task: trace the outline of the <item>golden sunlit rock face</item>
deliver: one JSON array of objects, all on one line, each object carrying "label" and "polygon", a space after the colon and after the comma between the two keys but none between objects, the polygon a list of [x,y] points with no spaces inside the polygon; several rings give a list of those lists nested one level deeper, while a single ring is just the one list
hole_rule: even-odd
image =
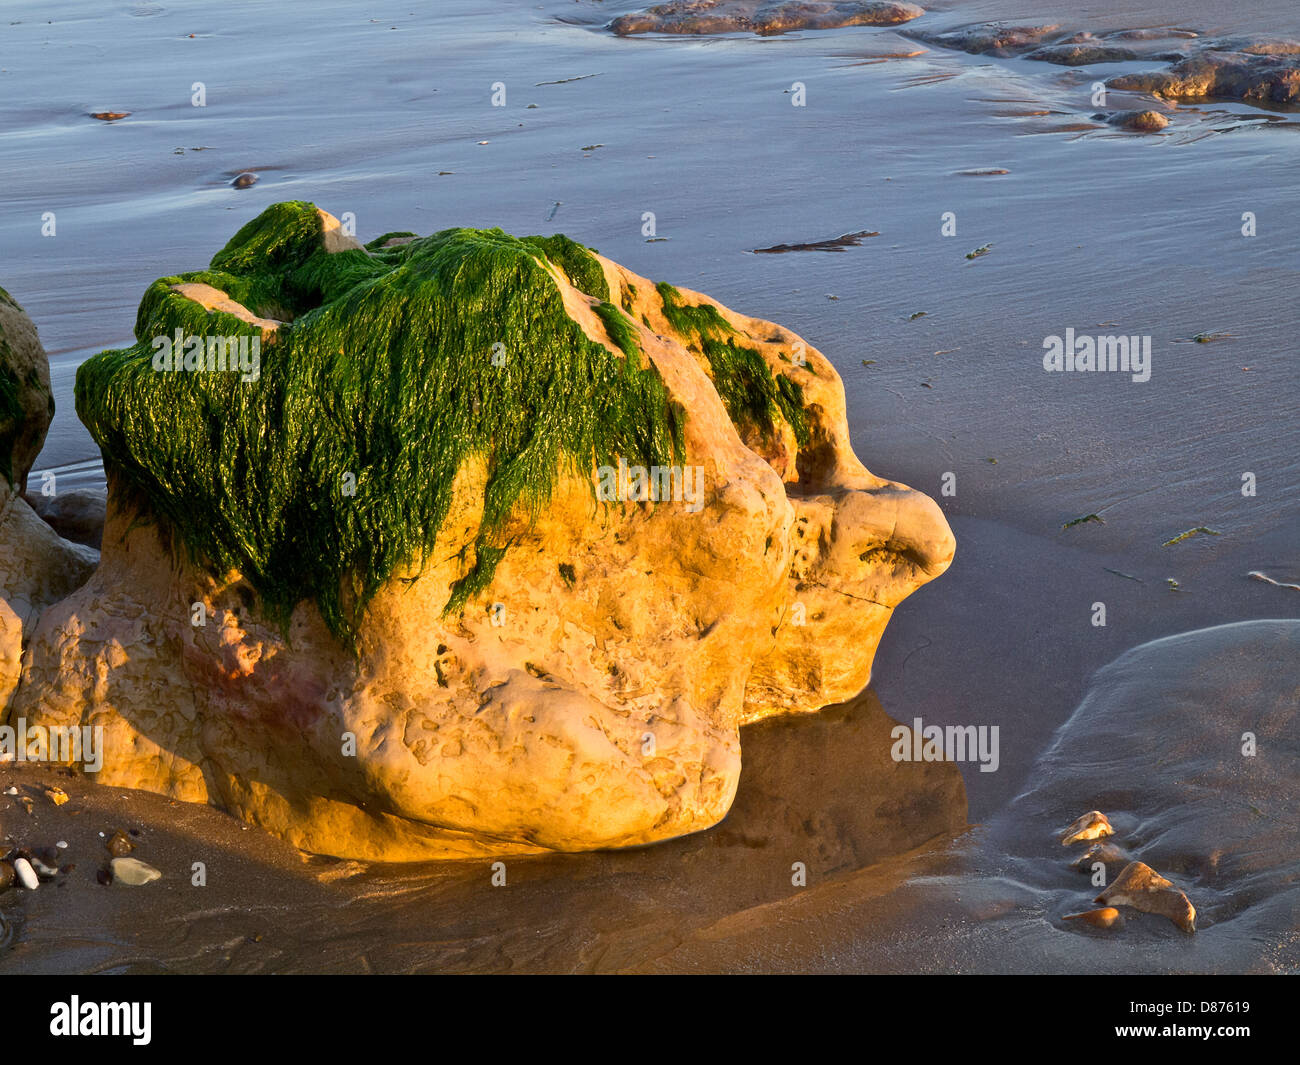
[{"label": "golden sunlit rock face", "polygon": [[10,294],[0,287],[0,718],[19,682],[23,648],[44,609],[81,585],[93,568],[94,553],[60,538],[33,510],[22,496],[31,467],[43,444],[54,409],[50,385],[48,360],[32,321]]},{"label": "golden sunlit rock face", "polygon": [[[727,815],[743,768],[740,726],[780,714],[812,711],[851,698],[869,682],[874,651],[895,604],[948,567],[955,543],[937,504],[922,494],[869,473],[850,448],[843,386],[829,359],[781,326],[736,313],[694,292],[657,284],[595,255],[608,294],[540,253],[568,316],[590,341],[653,368],[682,417],[680,468],[561,468],[544,507],[514,506],[496,541],[506,546],[488,580],[458,609],[448,610],[448,592],[474,570],[491,471],[487,458],[470,458],[458,469],[433,551],[388,576],[358,616],[351,647],[309,599],[297,603],[286,625],[263,612],[255,575],[204,566],[110,460],[108,516],[100,565],[86,584],[41,615],[9,713],[32,725],[103,726],[102,782],[218,805],[308,851],[351,858],[396,861],[633,846],[706,829]],[[779,403],[759,418],[744,402],[755,375],[776,386]],[[324,215],[321,249],[350,256],[396,254],[341,243]],[[262,381],[273,378],[277,345],[263,348]],[[358,471],[361,489],[384,470]],[[278,329],[289,344],[301,319]],[[260,505],[251,482],[247,506]]]}]

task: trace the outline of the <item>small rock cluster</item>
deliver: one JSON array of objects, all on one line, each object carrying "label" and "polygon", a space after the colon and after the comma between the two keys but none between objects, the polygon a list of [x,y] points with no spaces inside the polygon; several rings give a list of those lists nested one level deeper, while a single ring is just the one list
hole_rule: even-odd
[{"label": "small rock cluster", "polygon": [[[27,891],[37,891],[42,883],[72,873],[76,867],[75,863],[65,862],[69,845],[65,840],[59,840],[52,846],[36,847],[10,845],[0,862],[0,896],[12,888],[19,887]],[[138,828],[127,831],[118,828],[111,836],[101,832],[110,859],[95,874],[97,881],[106,886],[116,882],[133,886],[146,884],[163,877],[159,870],[136,858],[128,856],[136,849],[131,837],[140,835]],[[69,796],[58,786],[42,789],[46,799],[57,807],[69,802]],[[30,816],[35,802],[30,796],[20,794],[18,787],[10,786],[4,790],[4,795],[16,798]]]},{"label": "small rock cluster", "polygon": [[1123,918],[1118,907],[1125,906],[1143,912],[1167,917],[1184,932],[1195,933],[1196,911],[1184,892],[1143,862],[1130,860],[1121,848],[1111,843],[1093,842],[1114,835],[1114,829],[1104,813],[1094,810],[1081,816],[1064,831],[1061,842],[1065,847],[1085,841],[1092,844],[1084,855],[1073,863],[1073,868],[1090,873],[1095,863],[1103,863],[1109,878],[1113,868],[1124,865],[1118,875],[1094,900],[1101,908],[1066,915],[1065,920],[1081,920],[1097,928],[1110,929],[1123,927]]}]

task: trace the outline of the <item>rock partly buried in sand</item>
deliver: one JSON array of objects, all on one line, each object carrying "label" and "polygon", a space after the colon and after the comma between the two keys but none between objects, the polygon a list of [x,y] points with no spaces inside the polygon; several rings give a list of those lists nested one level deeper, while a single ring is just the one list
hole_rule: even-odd
[{"label": "rock partly buried in sand", "polygon": [[[1190,41],[1198,37],[1194,31],[1172,29],[1121,31],[1098,35],[1063,30],[1057,24],[1013,25],[982,23],[939,32],[909,27],[904,34],[931,45],[1004,58],[1019,57],[1071,66],[1155,59],[1172,64],[1168,69],[1116,75],[1106,83],[1110,89],[1145,92],[1167,99],[1197,100],[1219,98],[1263,104],[1291,104],[1300,100],[1300,42],[1286,39],[1230,38]],[[1150,131],[1161,126],[1129,127]]]},{"label": "rock partly buried in sand", "polygon": [[162,873],[154,867],[138,859],[127,857],[113,857],[110,862],[110,867],[114,883],[119,883],[131,886],[139,886],[150,883],[162,878]]},{"label": "rock partly buried in sand", "polygon": [[[843,386],[830,361],[787,329],[728,310],[699,294],[646,280],[561,236],[516,239],[497,230],[455,229],[392,246],[390,233],[361,248],[309,203],[276,204],[241,230],[204,272],[158,280],[142,299],[135,347],[96,355],[78,371],[77,410],[103,451],[110,491],[103,561],[89,584],[45,615],[31,645],[16,707],[30,725],[103,725],[101,782],[215,803],[311,852],[391,860],[631,846],[707,828],[727,814],[740,774],[739,725],[781,713],[814,710],[859,692],[893,605],[949,565],[954,541],[933,500],[868,473],[850,449]],[[170,370],[154,338],[171,338],[238,337],[239,367],[200,372],[197,349]]]},{"label": "rock partly buried in sand", "polygon": [[1217,98],[1264,104],[1292,104],[1300,101],[1300,55],[1290,52],[1275,54],[1207,50],[1176,63],[1167,70],[1125,74],[1110,79],[1106,84],[1112,89],[1147,92],[1164,99],[1195,100]]},{"label": "rock partly buried in sand", "polygon": [[774,35],[796,30],[818,30],[860,25],[897,25],[919,17],[925,12],[917,5],[889,0],[673,0],[615,18],[607,27],[616,34],[667,33],[699,35],[750,31],[762,35]]},{"label": "rock partly buried in sand", "polygon": [[1080,920],[1094,927],[1108,930],[1122,928],[1124,924],[1122,916],[1119,910],[1113,907],[1105,907],[1079,913],[1066,915],[1064,920]]},{"label": "rock partly buried in sand", "polygon": [[1107,843],[1095,843],[1072,864],[1075,869],[1087,873],[1093,873],[1095,865],[1100,864],[1105,868],[1108,876],[1121,870],[1134,859],[1115,844]]},{"label": "rock partly buried in sand", "polygon": [[1064,31],[1059,24],[1008,25],[995,22],[974,24],[943,31],[908,28],[906,35],[933,45],[978,54],[1006,58],[1017,57],[1069,66],[1148,60],[1178,61],[1184,57],[1189,46],[1183,42],[1197,35],[1189,31],[1169,30],[1120,31],[1096,35],[1088,31]]},{"label": "rock partly buried in sand", "polygon": [[23,496],[35,513],[63,539],[97,549],[101,546],[102,536],[106,513],[106,491],[91,489],[71,489],[48,496],[38,492],[30,492]]},{"label": "rock partly buried in sand", "polygon": [[27,483],[29,472],[44,440],[54,409],[47,358],[32,322],[8,293],[0,288],[0,723],[19,680],[22,650],[42,610],[82,584],[94,566],[95,552],[66,542],[36,516],[21,494]]},{"label": "rock partly buried in sand", "polygon": [[1122,129],[1138,132],[1157,132],[1169,126],[1167,116],[1152,110],[1118,112],[1109,115],[1103,114],[1095,115],[1094,117]]},{"label": "rock partly buried in sand", "polygon": [[1080,66],[1101,63],[1111,63],[1133,61],[1143,57],[1132,48],[1108,44],[1101,41],[1085,41],[1052,44],[1034,50],[1025,55],[1027,59],[1069,66]]},{"label": "rock partly buried in sand", "polygon": [[1167,917],[1185,932],[1195,932],[1196,911],[1183,892],[1143,862],[1135,861],[1126,866],[1120,875],[1094,900],[1099,903],[1129,906],[1140,911]]},{"label": "rock partly buried in sand", "polygon": [[906,32],[908,36],[933,45],[974,54],[985,54],[1003,58],[1021,55],[1039,48],[1063,36],[1060,24],[1007,25],[1000,23],[979,23],[944,31],[936,31],[911,28]]},{"label": "rock partly buried in sand", "polygon": [[1114,830],[1105,814],[1099,811],[1094,810],[1080,816],[1062,833],[1061,844],[1067,846],[1077,842],[1094,840],[1115,834]]}]

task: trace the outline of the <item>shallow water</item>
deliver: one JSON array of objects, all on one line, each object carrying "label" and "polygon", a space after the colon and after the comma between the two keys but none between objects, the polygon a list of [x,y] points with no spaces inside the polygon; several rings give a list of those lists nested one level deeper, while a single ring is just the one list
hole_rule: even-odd
[{"label": "shallow water", "polygon": [[[1295,301],[1300,239],[1293,194],[1300,117],[1224,103],[1177,107],[1161,136],[1074,129],[1092,113],[1091,82],[1142,63],[1074,69],[925,48],[892,31],[862,28],[770,38],[614,39],[599,27],[634,3],[535,4],[447,0],[434,6],[322,3],[291,19],[272,4],[125,5],[9,3],[0,53],[0,152],[6,176],[1,283],[28,308],[50,353],[59,412],[37,469],[55,469],[61,488],[101,481],[94,446],[72,411],[74,369],[92,352],[128,341],[140,293],[158,275],[202,266],[242,223],[278,199],[310,199],[338,216],[352,211],[362,240],[389,230],[496,224],[513,233],[564,232],[643,274],[707,292],[737,310],[783,322],[826,353],[844,376],[856,449],[871,469],[940,497],[959,539],[954,569],[899,608],[878,653],[873,689],[899,720],[1001,727],[1002,760],[995,774],[963,766],[971,820],[993,824],[1009,813],[1055,730],[1079,704],[1093,671],[1143,641],[1223,623],[1300,616],[1300,569]],[[1091,29],[1164,25],[1300,36],[1300,20],[1289,0],[1229,8],[1145,0],[1137,4],[1033,5],[1028,17]],[[1153,376],[1045,374],[1042,338],[1065,331],[1151,335]],[[867,878],[880,911],[909,908],[878,869],[800,894],[798,907],[856,913],[852,883]],[[876,967],[877,939],[853,940],[848,920],[825,926],[824,967]],[[928,13],[917,27],[1027,15],[1003,0],[975,0]],[[880,233],[842,251],[754,255],[753,248],[823,240],[864,229]],[[1223,922],[1224,958],[1250,956],[1260,926]],[[313,931],[304,917],[283,963],[308,968]],[[1027,946],[1059,934],[1047,917],[1013,926]],[[977,966],[953,947],[927,943],[935,958]],[[1278,645],[1261,646],[1262,670],[1285,667]],[[1065,822],[1094,801],[1061,793]],[[1221,533],[1160,546],[1183,531],[1203,524]],[[228,187],[232,176],[251,169],[261,178],[251,190]],[[115,124],[86,117],[103,108],[133,112]],[[1242,212],[1255,212],[1259,235],[1241,236]],[[190,106],[193,82],[206,84],[207,107]],[[495,81],[507,84],[507,107],[490,106]],[[659,241],[642,236],[645,211],[654,212]],[[939,235],[945,211],[956,213],[957,236]],[[790,106],[793,82],[805,84],[807,107]],[[1203,331],[1233,334],[1215,343],[1185,342]],[[57,236],[40,235],[44,212],[56,213]],[[1258,494],[1241,495],[1242,473],[1256,474]],[[956,474],[956,496],[939,496],[945,472]],[[972,168],[1006,168],[1003,176],[958,176]],[[1061,525],[1097,511],[1105,524]],[[1106,626],[1092,625],[1096,602],[1106,604]],[[809,968],[792,953],[774,964]],[[1113,93],[1108,109],[1134,105]]]},{"label": "shallow water", "polygon": [[[1300,780],[1300,623],[1288,620],[1239,623],[1170,637],[1135,648],[1098,673],[1080,704],[1036,763],[1025,791],[989,822],[961,838],[946,854],[913,864],[911,876],[882,892],[878,869],[844,877],[765,911],[761,929],[686,945],[655,964],[659,968],[842,970],[897,972],[1300,973],[1300,821],[1297,817],[1297,785]],[[1089,876],[1070,867],[1087,846],[1061,847],[1060,832],[1075,816],[1095,807],[1107,812],[1117,833],[1110,839],[1186,891],[1198,911],[1196,934],[1185,934],[1163,917],[1127,911],[1124,930],[1100,931],[1062,919],[1094,906]],[[833,963],[810,956],[805,946],[828,931],[838,950]],[[1255,735],[1258,753],[1243,756],[1242,735]]]}]

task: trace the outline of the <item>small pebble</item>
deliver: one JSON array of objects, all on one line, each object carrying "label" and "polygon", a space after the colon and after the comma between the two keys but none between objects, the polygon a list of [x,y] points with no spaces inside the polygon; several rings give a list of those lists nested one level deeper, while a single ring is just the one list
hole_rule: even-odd
[{"label": "small pebble", "polygon": [[18,794],[18,790],[15,786],[11,786],[6,788],[4,794],[6,795],[13,796]]},{"label": "small pebble", "polygon": [[68,842],[61,840],[56,843],[56,847],[59,849],[66,849],[68,846]]},{"label": "small pebble", "polygon": [[1105,929],[1122,928],[1124,923],[1119,910],[1113,907],[1107,907],[1074,914],[1066,915],[1064,920],[1082,920],[1095,927]]},{"label": "small pebble", "polygon": [[1093,810],[1079,817],[1066,829],[1061,839],[1062,845],[1068,846],[1077,842],[1094,840],[1113,835],[1114,831],[1106,815],[1099,811]]},{"label": "small pebble", "polygon": [[118,829],[106,844],[108,850],[113,857],[124,857],[130,854],[134,849],[134,845],[123,830]]},{"label": "small pebble", "polygon": [[58,869],[49,865],[34,857],[29,862],[38,875],[47,879],[55,877],[58,873]]},{"label": "small pebble", "polygon": [[35,890],[40,886],[36,873],[27,859],[19,857],[13,862],[13,868],[19,882],[29,890]]},{"label": "small pebble", "polygon": [[135,858],[118,857],[111,860],[111,867],[113,879],[132,886],[140,886],[161,878],[161,872],[155,868]]}]

